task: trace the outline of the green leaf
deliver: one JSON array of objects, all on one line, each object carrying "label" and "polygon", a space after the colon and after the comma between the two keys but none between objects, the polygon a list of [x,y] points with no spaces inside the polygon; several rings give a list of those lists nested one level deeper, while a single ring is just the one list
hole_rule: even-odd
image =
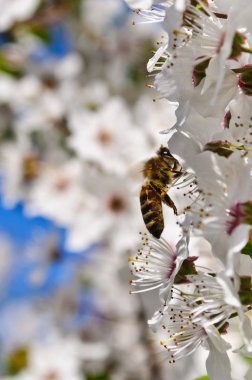
[{"label": "green leaf", "polygon": [[240,276],[240,291],[250,291],[252,287],[252,285],[251,276],[245,275],[244,276]]},{"label": "green leaf", "polygon": [[10,353],[6,360],[5,367],[6,365],[6,371],[8,375],[15,375],[22,371],[23,370],[28,366],[29,354],[29,353],[26,347],[20,347]]},{"label": "green leaf", "polygon": [[244,38],[246,37],[241,34],[242,33],[236,32],[234,36],[232,46],[231,53],[229,57],[229,59],[234,59],[240,56],[240,55],[243,51],[243,48],[245,44],[246,39]]},{"label": "green leaf", "polygon": [[243,305],[251,305],[252,301],[252,287],[251,276],[241,276],[240,279],[241,282],[240,283],[239,296],[240,300]]},{"label": "green leaf", "polygon": [[46,28],[42,26],[38,25],[34,25],[30,27],[30,33],[32,34],[38,38],[43,42],[47,44],[49,44],[51,41],[51,36],[50,31]]},{"label": "green leaf", "polygon": [[252,258],[252,241],[249,241],[245,247],[243,248],[241,252],[242,254],[250,256],[251,260]]},{"label": "green leaf", "polygon": [[190,257],[184,260],[178,273],[175,278],[175,284],[187,283],[188,282],[187,275],[193,275],[197,274],[197,271],[195,266],[193,262],[197,260],[197,257]]},{"label": "green leaf", "polygon": [[23,74],[19,67],[14,64],[14,63],[9,61],[5,58],[3,54],[0,54],[0,71],[17,79],[23,76],[21,75]]},{"label": "green leaf", "polygon": [[252,358],[247,357],[243,357],[244,360],[247,364],[252,365]]},{"label": "green leaf", "polygon": [[110,377],[108,373],[107,372],[103,372],[101,373],[97,373],[87,374],[86,376],[86,380],[110,380]]},{"label": "green leaf", "polygon": [[194,87],[197,87],[206,76],[206,69],[208,68],[210,61],[210,59],[207,59],[195,65],[193,69],[193,83]]},{"label": "green leaf", "polygon": [[201,377],[194,380],[212,380],[207,376],[203,376]]}]

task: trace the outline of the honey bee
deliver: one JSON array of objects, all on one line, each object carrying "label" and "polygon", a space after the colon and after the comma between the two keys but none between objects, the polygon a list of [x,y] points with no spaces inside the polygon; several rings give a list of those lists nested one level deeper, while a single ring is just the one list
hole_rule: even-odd
[{"label": "honey bee", "polygon": [[140,192],[140,202],[142,215],[147,229],[153,236],[159,239],[164,229],[164,219],[163,217],[162,202],[172,209],[177,216],[177,209],[173,201],[167,193],[174,181],[182,176],[182,168],[178,161],[172,156],[169,150],[161,145],[156,156],[149,159],[144,165],[143,174],[147,181],[143,185]]}]

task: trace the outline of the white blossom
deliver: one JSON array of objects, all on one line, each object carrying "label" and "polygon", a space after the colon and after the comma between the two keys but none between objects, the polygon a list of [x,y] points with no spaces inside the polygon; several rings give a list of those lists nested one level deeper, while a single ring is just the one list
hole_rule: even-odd
[{"label": "white blossom", "polygon": [[188,256],[188,241],[184,237],[178,241],[175,250],[162,238],[159,240],[147,235],[143,235],[142,240],[142,249],[139,249],[137,254],[134,258],[129,258],[130,265],[131,263],[132,273],[138,278],[135,280],[131,280],[131,285],[139,288],[135,291],[130,292],[133,293],[152,290],[160,287],[160,295],[164,303],[169,302],[171,290],[176,276],[183,262]]},{"label": "white blossom", "polygon": [[22,3],[18,0],[10,0],[12,1],[5,0],[1,0],[0,3],[1,12],[0,23],[0,31],[4,31],[8,29],[16,22],[25,20],[32,16],[33,12],[35,11],[38,6],[40,2],[40,0],[26,0],[24,4],[22,1]]}]

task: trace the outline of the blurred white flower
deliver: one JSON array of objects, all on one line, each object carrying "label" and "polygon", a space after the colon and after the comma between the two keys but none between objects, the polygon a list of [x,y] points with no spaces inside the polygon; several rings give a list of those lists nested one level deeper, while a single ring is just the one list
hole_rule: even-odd
[{"label": "blurred white flower", "polygon": [[0,3],[1,14],[0,19],[0,31],[4,31],[8,29],[16,22],[25,20],[32,16],[32,15],[38,6],[40,2],[40,0],[25,0],[25,2],[21,2],[20,0],[1,0]]},{"label": "blurred white flower", "polygon": [[35,180],[39,172],[39,163],[37,155],[33,150],[28,140],[23,139],[23,141],[19,141],[19,143],[4,143],[0,150],[1,162],[1,173],[4,179],[3,184],[4,201],[9,208],[29,194],[32,182]]},{"label": "blurred white flower", "polygon": [[129,110],[121,98],[111,98],[96,112],[92,114],[88,114],[82,111],[71,115],[70,126],[72,134],[68,141],[70,147],[74,149],[79,157],[84,160],[96,162],[109,171],[114,171],[118,173],[124,173],[127,169],[127,165],[131,164],[144,157],[146,150],[145,136],[134,125]]},{"label": "blurred white flower", "polygon": [[30,348],[28,368],[15,378],[21,380],[62,380],[83,380],[83,374],[81,371],[81,363],[80,350],[81,346],[80,342],[70,337],[69,338],[59,339],[54,339],[37,344],[33,344]]},{"label": "blurred white flower", "polygon": [[114,250],[119,252],[132,247],[136,244],[137,238],[136,232],[139,231],[141,223],[141,216],[138,211],[138,198],[132,192],[132,181],[123,175],[118,175],[100,172],[86,166],[85,170],[86,174],[84,178],[86,191],[86,200],[83,196],[83,202],[86,202],[86,207],[79,207],[78,211],[75,215],[69,228],[67,244],[72,249],[80,249],[92,243],[101,241],[105,242]]},{"label": "blurred white flower", "polygon": [[35,182],[29,197],[29,201],[26,206],[27,212],[31,215],[36,215],[40,214],[52,219],[58,223],[67,226],[75,219],[76,214],[81,206],[89,203],[90,202],[85,200],[85,191],[82,187],[82,165],[78,160],[72,159],[58,167],[54,167],[49,165],[45,165],[41,168],[39,177]]}]

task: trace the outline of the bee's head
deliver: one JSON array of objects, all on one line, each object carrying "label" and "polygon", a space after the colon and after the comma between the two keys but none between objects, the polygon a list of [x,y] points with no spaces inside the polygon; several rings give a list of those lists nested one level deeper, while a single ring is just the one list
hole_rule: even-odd
[{"label": "bee's head", "polygon": [[162,157],[171,157],[171,154],[168,148],[163,146],[162,144],[157,152],[158,155]]}]

